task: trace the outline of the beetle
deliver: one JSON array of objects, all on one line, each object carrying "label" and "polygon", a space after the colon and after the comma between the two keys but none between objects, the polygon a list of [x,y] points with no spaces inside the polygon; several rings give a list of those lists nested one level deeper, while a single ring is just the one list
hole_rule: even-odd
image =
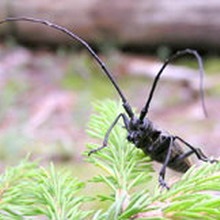
[{"label": "beetle", "polygon": [[[106,65],[86,41],[71,31],[62,26],[53,23],[46,20],[28,17],[10,17],[0,21],[0,25],[6,22],[24,21],[42,24],[66,34],[77,41],[85,47],[101,68],[110,81],[120,97],[125,113],[120,113],[115,119],[109,128],[106,133],[101,147],[92,150],[87,154],[90,155],[108,146],[108,140],[112,130],[119,120],[119,119],[123,118],[124,126],[127,131],[127,140],[135,145],[135,147],[139,148],[152,159],[162,164],[159,174],[159,183],[162,187],[169,188],[165,180],[166,167],[168,167],[176,171],[184,173],[191,167],[191,163],[188,158],[190,155],[195,154],[199,160],[206,162],[216,162],[218,160],[210,159],[204,154],[200,148],[196,148],[180,137],[175,135],[172,135],[155,127],[152,121],[147,118],[149,107],[152,100],[155,89],[164,70],[169,63],[179,57],[188,54],[192,55],[197,59],[199,67],[200,77],[200,90],[203,112],[207,115],[204,101],[203,82],[204,71],[201,57],[196,50],[188,49],[178,51],[165,61],[158,73],[156,75],[149,93],[146,103],[138,116],[135,115],[130,105],[125,96],[113,77],[112,73],[107,69]],[[185,145],[189,150],[185,152],[182,145]]]}]

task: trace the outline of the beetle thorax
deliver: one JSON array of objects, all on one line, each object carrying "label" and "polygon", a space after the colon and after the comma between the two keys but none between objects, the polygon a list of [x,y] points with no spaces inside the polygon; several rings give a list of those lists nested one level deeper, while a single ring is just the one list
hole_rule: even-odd
[{"label": "beetle thorax", "polygon": [[148,134],[152,132],[153,128],[152,122],[146,118],[145,117],[144,121],[140,121],[137,117],[135,117],[130,120],[128,130],[128,135],[127,137],[128,141],[133,143],[138,147],[139,143],[143,141],[142,139],[148,135]]}]

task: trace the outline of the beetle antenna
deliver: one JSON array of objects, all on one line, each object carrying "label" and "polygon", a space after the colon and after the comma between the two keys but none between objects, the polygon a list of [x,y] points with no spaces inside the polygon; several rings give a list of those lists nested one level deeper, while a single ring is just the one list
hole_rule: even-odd
[{"label": "beetle antenna", "polygon": [[5,19],[0,21],[0,24],[2,24],[6,22],[21,21],[25,21],[42,24],[57,30],[66,34],[80,43],[87,49],[93,58],[94,58],[105,74],[109,79],[118,93],[121,99],[122,99],[123,105],[125,110],[131,119],[134,115],[134,114],[127,100],[123,94],[121,90],[114,79],[112,74],[111,73],[107,68],[105,64],[100,58],[86,41],[85,41],[80,37],[64,27],[48,21],[43,19],[39,19],[28,17],[9,17]]},{"label": "beetle antenna", "polygon": [[143,121],[148,112],[150,104],[152,100],[153,95],[160,77],[164,70],[167,65],[172,61],[177,58],[186,54],[189,54],[194,55],[197,60],[199,68],[200,78],[200,86],[199,84],[200,89],[201,103],[204,114],[207,118],[207,112],[204,98],[203,81],[204,73],[204,69],[202,59],[201,57],[196,50],[188,49],[184,49],[186,50],[177,51],[175,54],[165,61],[163,65],[157,74],[155,78],[150,91],[149,96],[145,105],[143,109],[142,109],[139,117],[140,121]]}]

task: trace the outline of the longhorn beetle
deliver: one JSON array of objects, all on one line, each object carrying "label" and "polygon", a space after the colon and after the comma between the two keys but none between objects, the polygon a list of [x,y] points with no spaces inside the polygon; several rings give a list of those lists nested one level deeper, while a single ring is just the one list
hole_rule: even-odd
[{"label": "longhorn beetle", "polygon": [[[205,115],[207,115],[204,101],[203,80],[204,71],[201,57],[195,50],[187,49],[178,51],[172,56],[166,60],[157,74],[154,80],[148,97],[145,105],[141,111],[139,116],[135,116],[130,105],[113,77],[112,73],[108,70],[105,64],[90,46],[87,42],[77,35],[64,27],[50,22],[46,20],[27,17],[11,17],[0,21],[0,24],[7,22],[20,21],[24,21],[43,24],[66,34],[80,43],[85,47],[101,68],[110,81],[120,97],[124,107],[125,113],[120,113],[115,119],[107,131],[103,143],[101,147],[90,151],[88,155],[90,155],[106,147],[107,147],[110,133],[121,117],[122,118],[126,129],[128,133],[127,140],[132,143],[138,148],[142,149],[145,154],[150,156],[152,160],[154,160],[163,164],[159,174],[159,182],[162,187],[169,188],[165,181],[165,173],[167,167],[182,173],[186,172],[190,168],[191,164],[188,158],[190,155],[195,154],[199,160],[207,162],[217,162],[216,160],[210,159],[198,148],[196,148],[178,136],[172,135],[157,129],[151,121],[146,117],[148,113],[149,107],[152,100],[155,89],[163,71],[170,62],[179,57],[188,54],[193,55],[197,60],[199,66],[200,76],[200,91],[202,106]],[[189,151],[185,152],[182,147],[181,144],[189,148]]]}]

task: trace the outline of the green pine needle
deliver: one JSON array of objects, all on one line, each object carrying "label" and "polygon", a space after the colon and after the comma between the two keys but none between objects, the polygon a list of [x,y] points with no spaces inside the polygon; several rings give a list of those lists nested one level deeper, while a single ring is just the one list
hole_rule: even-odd
[{"label": "green pine needle", "polygon": [[82,190],[84,184],[75,179],[69,171],[63,170],[56,170],[53,164],[51,164],[48,170],[40,166],[36,163],[30,162],[28,160],[24,160],[17,166],[6,169],[5,173],[0,176],[0,219],[23,219],[29,219],[32,217],[39,217],[38,219],[44,218],[55,220],[83,220],[88,216],[89,212],[83,211],[82,212],[81,207],[86,200],[87,202],[86,196],[79,196],[78,192]]},{"label": "green pine needle", "polygon": [[[152,190],[150,196],[146,189],[150,188],[149,184],[151,179],[152,170],[149,158],[131,144],[126,141],[126,131],[123,127],[123,123],[119,122],[114,128],[109,138],[108,146],[100,151],[91,155],[88,160],[102,170],[103,173],[93,178],[93,181],[102,183],[110,187],[111,193],[108,198],[112,203],[108,209],[96,212],[97,219],[110,219],[114,220],[137,219],[220,219],[220,163],[209,164],[205,163],[198,168],[194,166],[185,173],[180,180],[173,185],[170,190],[162,190],[159,186]],[[90,150],[101,146],[103,140],[106,132],[119,113],[123,112],[121,105],[109,100],[103,102],[99,102],[94,105],[95,110],[97,113],[92,116],[89,125],[88,133],[94,138],[98,139],[101,144],[89,144],[88,149]],[[107,194],[103,196],[107,199]],[[158,182],[154,183],[158,186]]]},{"label": "green pine needle", "polygon": [[[134,187],[144,183],[146,184],[151,179],[152,169],[150,163],[149,164],[150,159],[139,150],[135,149],[133,145],[128,143],[126,140],[126,131],[123,127],[122,123],[118,123],[112,131],[109,140],[107,147],[93,154],[89,157],[89,161],[99,167],[109,175],[105,176],[101,175],[95,178],[95,181],[103,181],[114,190],[123,189],[121,190],[130,191]],[[88,126],[89,127],[88,132],[92,137],[99,139],[101,145],[93,144],[89,144],[88,149],[90,150],[101,146],[103,140],[106,132],[111,124],[119,113],[123,112],[122,111],[121,105],[109,100],[105,102],[99,102],[94,105],[95,110],[99,113],[92,116]]]},{"label": "green pine needle", "polygon": [[[156,181],[152,190],[151,176],[153,172],[150,159],[140,150],[126,141],[126,131],[123,127],[123,123],[119,122],[115,127],[110,135],[108,147],[87,157],[90,162],[101,169],[100,174],[93,177],[92,181],[96,184],[96,188],[99,189],[98,184],[105,184],[109,189],[110,193],[105,193],[91,199],[81,194],[85,184],[76,179],[69,170],[57,169],[52,163],[48,168],[44,168],[36,162],[31,162],[26,159],[14,167],[9,167],[0,176],[0,220],[9,220],[13,219],[18,220],[40,219],[63,220],[135,220],[148,219],[153,220],[182,219],[186,220],[201,219],[209,220],[216,219],[220,219],[220,163],[203,163],[200,167],[192,166],[182,177],[182,178],[171,186],[170,190],[162,190]],[[92,116],[89,125],[89,133],[98,140],[99,144],[89,144],[88,149],[90,150],[100,146],[107,130],[117,115],[123,111],[121,104],[108,100],[108,101],[95,103],[95,110],[98,112]],[[108,207],[102,210],[83,210],[82,206],[90,200],[97,201],[99,199],[103,202],[108,201]]]}]

